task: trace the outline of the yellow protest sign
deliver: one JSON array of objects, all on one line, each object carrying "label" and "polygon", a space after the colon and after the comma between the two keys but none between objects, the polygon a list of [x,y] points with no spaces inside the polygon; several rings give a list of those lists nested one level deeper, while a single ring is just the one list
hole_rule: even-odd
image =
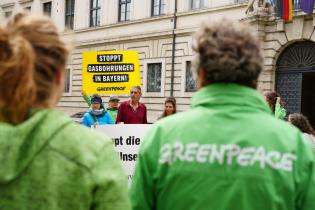
[{"label": "yellow protest sign", "polygon": [[109,94],[107,95],[116,94],[129,94],[131,87],[137,85],[141,85],[139,65],[139,56],[137,51],[102,51],[98,52],[82,52],[82,89],[87,95],[94,94]]}]

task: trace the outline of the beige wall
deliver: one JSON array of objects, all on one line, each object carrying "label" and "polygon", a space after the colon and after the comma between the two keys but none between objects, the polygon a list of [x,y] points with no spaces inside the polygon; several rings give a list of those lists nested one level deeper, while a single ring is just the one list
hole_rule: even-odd
[{"label": "beige wall", "polygon": [[[163,101],[170,95],[171,81],[173,12],[175,0],[166,0],[165,16],[151,17],[151,0],[132,0],[130,21],[118,22],[118,0],[101,0],[101,26],[95,27],[89,27],[89,0],[76,0],[75,11],[74,31],[64,31],[64,15],[65,11],[64,0],[52,0],[53,4],[52,11],[52,18],[63,34],[65,39],[74,44],[75,48],[72,50],[68,66],[71,70],[71,94],[64,95],[57,107],[70,114],[85,110],[87,107],[81,96],[81,51],[116,50],[138,50],[140,55],[140,65],[144,92],[142,101],[146,103],[149,110],[149,121],[154,122],[163,108]],[[273,89],[275,82],[275,68],[276,60],[282,50],[289,44],[297,40],[306,39],[315,40],[313,17],[305,16],[300,13],[296,13],[293,22],[285,24],[271,16],[252,16],[246,17],[244,13],[247,4],[237,3],[233,0],[208,0],[206,4],[207,8],[199,10],[190,11],[190,0],[178,0],[177,28],[175,32],[177,37],[176,42],[174,77],[174,95],[178,102],[178,110],[183,111],[189,109],[192,93],[185,93],[185,62],[193,59],[192,44],[192,34],[196,31],[203,20],[214,19],[225,17],[249,22],[263,41],[262,47],[264,55],[264,69],[259,81],[259,90],[264,91]],[[158,93],[146,93],[146,78],[147,64],[153,62],[162,62],[162,91]],[[32,4],[32,13],[42,14],[42,3],[50,0],[31,0],[19,1],[20,3],[12,4],[13,0],[1,0],[0,5],[0,22],[4,22],[4,11],[13,10]],[[125,95],[122,100],[128,99]]]}]

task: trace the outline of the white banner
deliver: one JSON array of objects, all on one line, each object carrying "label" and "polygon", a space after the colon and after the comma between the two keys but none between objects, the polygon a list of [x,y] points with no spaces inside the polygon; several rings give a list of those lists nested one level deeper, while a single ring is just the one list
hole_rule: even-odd
[{"label": "white banner", "polygon": [[140,145],[142,142],[145,135],[148,130],[152,125],[150,124],[118,124],[116,125],[111,125],[97,126],[96,130],[106,135],[112,139],[118,154],[118,155],[122,161],[123,166],[128,176],[128,182],[130,183],[132,179],[136,161],[138,157],[138,153]]}]

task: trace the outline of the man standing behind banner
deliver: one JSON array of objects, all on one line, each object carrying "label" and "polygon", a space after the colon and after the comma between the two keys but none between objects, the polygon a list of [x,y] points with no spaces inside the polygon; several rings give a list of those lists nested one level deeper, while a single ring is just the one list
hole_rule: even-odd
[{"label": "man standing behind banner", "polygon": [[133,86],[131,89],[130,93],[130,97],[131,99],[122,103],[119,107],[116,122],[116,124],[122,123],[127,124],[147,124],[147,110],[146,106],[142,103],[139,102],[142,94],[141,91],[141,87],[139,86]]}]

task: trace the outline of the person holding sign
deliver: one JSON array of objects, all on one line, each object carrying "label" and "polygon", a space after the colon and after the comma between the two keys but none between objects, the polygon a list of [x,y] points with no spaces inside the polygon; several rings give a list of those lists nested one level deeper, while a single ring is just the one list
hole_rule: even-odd
[{"label": "person holding sign", "polygon": [[263,97],[256,89],[259,75],[263,68],[263,59],[259,43],[258,36],[252,33],[252,29],[242,23],[226,20],[208,21],[200,28],[195,37],[193,48],[196,54],[195,63],[197,74],[198,91],[193,96],[191,110],[168,117],[156,123],[148,133],[141,146],[130,192],[133,210],[203,210],[208,209],[222,210],[315,210],[315,159],[314,154],[309,144],[300,131],[287,123],[274,117]]},{"label": "person holding sign", "polygon": [[131,89],[130,94],[130,98],[132,98],[128,101],[123,102],[119,107],[116,122],[116,124],[122,123],[127,124],[147,124],[147,109],[145,105],[146,104],[140,103],[141,94],[142,95],[140,86],[133,86]]},{"label": "person holding sign", "polygon": [[114,124],[113,121],[108,113],[105,109],[102,104],[102,100],[100,96],[98,95],[94,95],[91,99],[91,108],[88,112],[84,114],[82,122],[82,125],[89,127],[93,127],[92,126],[95,128],[98,125]]},{"label": "person holding sign", "polygon": [[79,125],[63,113],[54,109],[64,90],[65,73],[66,63],[68,59],[68,48],[62,40],[57,28],[49,17],[36,17],[19,12],[6,25],[0,27],[0,157],[1,161],[0,174],[0,209],[15,210],[91,210],[130,210],[130,204],[127,188],[127,179],[116,153],[111,140],[107,137]]}]

